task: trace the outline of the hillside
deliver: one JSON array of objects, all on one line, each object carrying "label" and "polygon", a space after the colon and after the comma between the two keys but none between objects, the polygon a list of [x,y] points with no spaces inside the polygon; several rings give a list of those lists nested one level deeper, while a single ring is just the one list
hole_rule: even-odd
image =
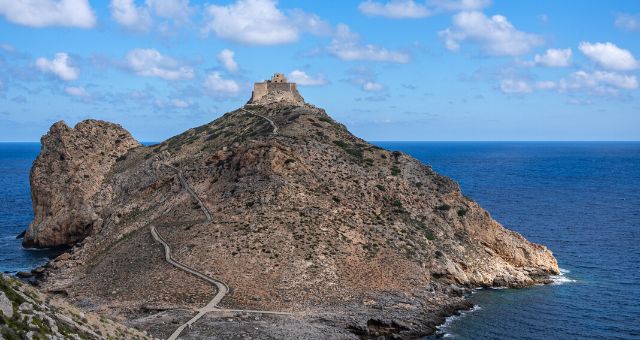
[{"label": "hillside", "polygon": [[171,248],[174,260],[227,284],[230,290],[218,307],[288,312],[293,315],[268,315],[226,311],[210,312],[181,335],[195,338],[216,335],[221,338],[239,334],[262,337],[349,338],[393,334],[404,337],[430,334],[445,316],[469,305],[462,294],[469,288],[483,286],[522,287],[547,281],[548,275],[560,272],[552,252],[499,225],[481,206],[462,194],[457,183],[404,153],[384,150],[352,135],[344,126],[313,105],[275,101],[246,106],[151,147],[140,146],[122,127],[90,119],[71,129],[60,121],[43,138],[43,150],[34,164],[31,177],[36,217],[25,238],[25,245],[75,244],[71,252],[50,263],[40,284],[44,289],[62,294],[92,310],[149,331],[152,335],[165,338],[216,295],[216,289],[208,282],[166,263],[163,247],[149,232],[153,226]]}]

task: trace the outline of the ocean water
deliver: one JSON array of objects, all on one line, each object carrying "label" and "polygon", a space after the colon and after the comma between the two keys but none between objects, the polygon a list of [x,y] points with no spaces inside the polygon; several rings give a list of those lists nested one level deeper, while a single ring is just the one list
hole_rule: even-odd
[{"label": "ocean water", "polygon": [[579,143],[423,143],[399,143],[381,142],[377,144],[388,149],[403,151],[433,166],[435,170],[458,181],[464,193],[477,201],[505,226],[522,234],[531,241],[545,245],[553,251],[565,275],[556,278],[556,284],[522,289],[478,290],[469,298],[478,307],[460,317],[452,317],[440,330],[442,336],[463,339],[640,339],[640,143],[589,142]]},{"label": "ocean water", "polygon": [[[519,232],[531,241],[547,245],[557,257],[565,274],[556,278],[556,284],[523,289],[477,290],[470,298],[477,306],[462,316],[450,318],[440,329],[440,336],[461,339],[640,339],[640,143],[522,143],[502,142],[488,143],[466,142],[377,142],[381,147],[405,152],[433,166],[435,170],[458,181],[464,193],[476,200],[506,227]],[[0,270],[11,272],[26,270],[44,262],[53,252],[42,250],[23,250],[15,236],[25,229],[32,218],[28,176],[31,165],[40,150],[37,143],[0,143]]]},{"label": "ocean water", "polygon": [[27,271],[45,262],[50,256],[54,256],[59,252],[55,250],[27,250],[21,248],[21,239],[16,239],[17,235],[24,231],[33,218],[29,185],[29,173],[32,163],[38,155],[40,148],[40,143],[0,143],[0,271],[8,273],[14,273],[18,271]]}]

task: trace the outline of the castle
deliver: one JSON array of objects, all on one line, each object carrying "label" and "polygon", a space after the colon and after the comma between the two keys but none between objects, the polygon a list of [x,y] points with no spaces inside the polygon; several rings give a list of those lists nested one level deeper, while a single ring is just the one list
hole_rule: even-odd
[{"label": "castle", "polygon": [[255,104],[284,101],[299,104],[304,104],[304,100],[297,90],[296,83],[289,83],[283,73],[275,73],[271,79],[263,82],[255,83],[251,98],[248,104]]}]

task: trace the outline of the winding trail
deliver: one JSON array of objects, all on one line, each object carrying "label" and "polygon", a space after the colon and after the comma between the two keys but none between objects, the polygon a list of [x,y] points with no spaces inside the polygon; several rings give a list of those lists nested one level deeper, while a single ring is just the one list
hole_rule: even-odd
[{"label": "winding trail", "polygon": [[252,115],[259,117],[268,121],[272,127],[272,133],[275,135],[279,134],[278,133],[278,128],[276,124],[271,119],[267,117],[250,111],[243,108],[240,108],[240,111],[241,110]]},{"label": "winding trail", "polygon": [[[212,311],[231,312],[259,313],[264,314],[291,315],[294,313],[269,311],[249,310],[223,309],[216,307],[220,303],[225,296],[230,290],[227,284],[221,281],[207,275],[176,260],[172,257],[171,248],[158,231],[155,226],[151,225],[150,230],[152,236],[155,240],[163,245],[165,254],[165,260],[169,263],[177,268],[195,276],[215,286],[217,291],[215,296],[203,307],[199,309],[197,314],[185,323],[176,329],[167,340],[174,340],[180,335],[185,328],[189,327],[207,313]],[[206,217],[206,222],[212,221],[211,214],[202,201],[189,185],[183,175],[181,170],[169,164],[163,163],[160,164],[170,168],[176,172],[182,185],[189,194],[195,199]],[[275,126],[271,120],[264,118],[271,122]]]}]

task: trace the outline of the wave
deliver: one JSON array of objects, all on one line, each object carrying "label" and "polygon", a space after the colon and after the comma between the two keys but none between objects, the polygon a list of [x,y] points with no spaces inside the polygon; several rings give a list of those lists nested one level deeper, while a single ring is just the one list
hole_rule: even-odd
[{"label": "wave", "polygon": [[464,317],[465,315],[482,309],[479,305],[474,305],[471,309],[462,311],[457,315],[452,315],[446,318],[444,323],[436,327],[437,331],[436,332],[436,336],[446,338],[453,337],[453,334],[446,332],[446,328],[453,322],[458,319]]},{"label": "wave", "polygon": [[578,281],[567,276],[565,275],[570,273],[570,271],[565,269],[560,268],[560,274],[558,275],[554,275],[550,276],[550,278],[553,282],[550,284],[555,285],[560,285],[568,283],[573,283]]}]

